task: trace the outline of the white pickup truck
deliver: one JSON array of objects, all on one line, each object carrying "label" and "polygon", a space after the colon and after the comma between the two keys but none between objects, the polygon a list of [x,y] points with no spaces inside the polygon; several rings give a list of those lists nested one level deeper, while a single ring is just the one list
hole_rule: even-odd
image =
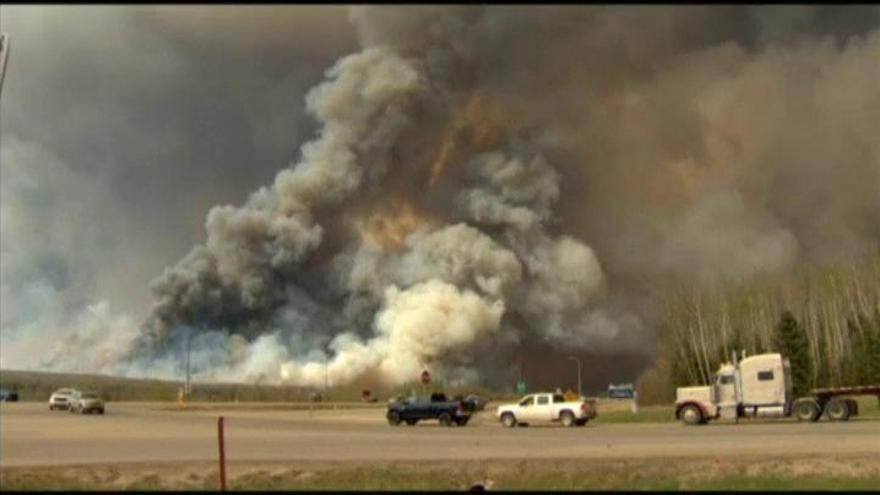
[{"label": "white pickup truck", "polygon": [[538,393],[525,396],[518,403],[501,405],[497,409],[496,415],[504,426],[513,427],[519,424],[528,424],[542,422],[558,422],[565,426],[583,426],[590,419],[595,418],[597,413],[594,400],[587,400],[567,401],[563,395],[550,393]]}]

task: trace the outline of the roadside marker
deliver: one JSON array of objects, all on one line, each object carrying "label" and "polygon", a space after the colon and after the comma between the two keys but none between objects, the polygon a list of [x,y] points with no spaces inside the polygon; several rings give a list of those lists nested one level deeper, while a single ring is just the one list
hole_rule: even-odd
[{"label": "roadside marker", "polygon": [[225,460],[224,430],[224,417],[220,416],[218,420],[218,429],[219,451],[219,465],[220,487],[221,491],[226,491],[226,483]]}]

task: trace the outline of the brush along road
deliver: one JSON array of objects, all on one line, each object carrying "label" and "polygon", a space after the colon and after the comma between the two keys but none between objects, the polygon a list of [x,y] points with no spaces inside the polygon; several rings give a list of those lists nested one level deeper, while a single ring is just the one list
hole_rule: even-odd
[{"label": "brush along road", "polygon": [[635,424],[589,424],[581,428],[535,426],[524,428],[503,428],[487,406],[487,412],[476,413],[466,428],[446,428],[433,423],[389,429],[383,407],[313,411],[192,405],[193,410],[177,410],[169,404],[107,403],[106,415],[70,415],[49,411],[43,403],[19,403],[0,404],[0,464],[4,467],[119,462],[204,461],[217,460],[217,417],[222,414],[226,419],[226,454],[229,461],[276,461],[299,460],[330,461],[407,460],[648,458],[666,456],[703,458],[748,455],[771,458],[775,455],[795,454],[825,456],[835,454],[880,454],[880,421],[860,419],[844,423],[809,423],[785,422],[745,424],[718,424],[692,429],[677,423]]}]

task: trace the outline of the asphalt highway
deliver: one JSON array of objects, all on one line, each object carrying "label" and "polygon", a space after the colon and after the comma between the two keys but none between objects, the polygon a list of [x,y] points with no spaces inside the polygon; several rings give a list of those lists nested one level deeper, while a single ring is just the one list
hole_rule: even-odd
[{"label": "asphalt highway", "polygon": [[5,403],[0,406],[0,467],[68,465],[120,462],[208,461],[217,459],[217,417],[225,416],[227,460],[232,461],[323,461],[509,459],[564,459],[688,457],[713,458],[744,456],[863,454],[880,455],[880,421],[858,420],[841,423],[802,423],[787,421],[686,427],[678,423],[624,424],[591,423],[581,428],[566,428],[557,425],[504,428],[497,423],[490,409],[477,415],[466,427],[441,427],[434,422],[410,426],[388,426],[382,408],[314,411],[268,410],[239,408],[192,410],[178,410],[167,404],[107,403],[107,414],[82,416],[50,411],[43,403]]}]

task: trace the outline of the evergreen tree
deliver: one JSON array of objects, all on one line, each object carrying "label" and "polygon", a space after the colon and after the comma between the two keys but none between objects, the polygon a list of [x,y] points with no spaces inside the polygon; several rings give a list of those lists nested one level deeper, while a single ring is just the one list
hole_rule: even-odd
[{"label": "evergreen tree", "polygon": [[824,330],[820,328],[816,345],[819,351],[818,356],[818,361],[814,364],[816,373],[815,374],[816,379],[812,386],[816,388],[823,388],[830,387],[830,366],[828,354],[825,351],[826,347],[826,338]]},{"label": "evergreen tree", "polygon": [[805,395],[809,390],[809,383],[811,372],[811,361],[809,351],[809,343],[805,332],[798,323],[793,314],[786,310],[775,328],[774,343],[775,350],[789,359],[791,367],[793,390],[795,396]]},{"label": "evergreen tree", "polygon": [[852,368],[852,385],[859,385],[880,384],[880,318],[870,318],[860,314],[854,327],[858,332],[853,337]]}]

